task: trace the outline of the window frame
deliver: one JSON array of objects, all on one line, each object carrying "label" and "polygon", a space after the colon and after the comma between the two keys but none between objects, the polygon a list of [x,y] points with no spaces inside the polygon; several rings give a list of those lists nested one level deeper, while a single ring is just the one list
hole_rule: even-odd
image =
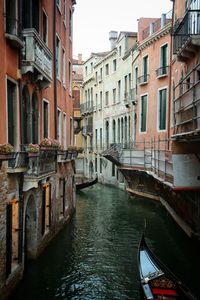
[{"label": "window frame", "polygon": [[[165,132],[167,129],[167,108],[168,92],[168,86],[164,86],[164,87],[159,88],[157,92],[157,131],[160,132]],[[160,92],[166,90],[165,108],[165,127],[164,129],[160,129],[161,126],[160,121],[161,118],[160,111],[161,113],[160,108]]]},{"label": "window frame", "polygon": [[[139,132],[142,134],[148,133],[147,132],[148,116],[148,93],[143,93],[145,94],[141,94],[140,97],[140,114],[139,118],[140,116],[139,125],[140,125],[139,128]],[[144,131],[142,129],[142,99],[143,97],[147,97],[146,104],[146,127]]]}]

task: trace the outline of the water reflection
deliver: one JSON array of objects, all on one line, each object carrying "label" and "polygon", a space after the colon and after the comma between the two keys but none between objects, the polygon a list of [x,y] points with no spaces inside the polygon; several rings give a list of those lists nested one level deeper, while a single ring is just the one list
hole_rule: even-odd
[{"label": "water reflection", "polygon": [[137,263],[137,249],[145,217],[147,221],[146,235],[148,243],[158,256],[175,271],[195,292],[200,294],[197,276],[190,271],[200,268],[200,261],[197,249],[175,224],[167,214],[164,208],[157,202],[136,198],[132,199],[124,192],[111,187],[97,185],[77,194],[77,211],[73,220],[56,238],[41,257],[35,262],[30,263],[26,276],[13,296],[13,300],[66,299],[135,299],[140,299]]}]

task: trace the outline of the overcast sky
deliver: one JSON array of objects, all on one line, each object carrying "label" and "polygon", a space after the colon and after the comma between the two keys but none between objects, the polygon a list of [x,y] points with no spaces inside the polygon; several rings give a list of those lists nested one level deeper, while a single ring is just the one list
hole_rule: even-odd
[{"label": "overcast sky", "polygon": [[83,59],[89,58],[91,52],[98,52],[110,50],[109,37],[109,31],[113,30],[120,31],[137,31],[137,19],[141,17],[160,17],[162,13],[166,13],[172,9],[172,1],[168,0],[95,0],[76,0],[73,23],[74,36],[73,41],[74,44],[73,49],[73,55],[75,59],[79,53],[83,53]]}]

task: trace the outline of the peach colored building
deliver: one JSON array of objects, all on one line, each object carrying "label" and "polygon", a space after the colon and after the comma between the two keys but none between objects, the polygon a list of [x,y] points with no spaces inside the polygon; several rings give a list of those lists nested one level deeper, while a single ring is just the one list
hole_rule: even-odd
[{"label": "peach colored building", "polygon": [[67,149],[73,142],[72,62],[72,46],[73,38],[72,25],[75,0],[40,1],[36,0],[7,0],[0,3],[0,57],[0,108],[0,247],[0,298],[4,299],[12,290],[23,275],[26,258],[35,258],[40,254],[54,236],[71,217],[75,209],[74,157],[76,153],[70,153]]},{"label": "peach colored building", "polygon": [[137,113],[136,136],[136,143],[140,143],[144,142],[148,143],[154,140],[166,140],[169,136],[169,91],[170,71],[169,67],[170,63],[170,45],[171,15],[167,14],[163,14],[161,18],[154,19],[148,18],[140,18],[138,24],[138,49],[139,55],[136,64],[135,69],[138,79],[137,83],[138,97]]}]

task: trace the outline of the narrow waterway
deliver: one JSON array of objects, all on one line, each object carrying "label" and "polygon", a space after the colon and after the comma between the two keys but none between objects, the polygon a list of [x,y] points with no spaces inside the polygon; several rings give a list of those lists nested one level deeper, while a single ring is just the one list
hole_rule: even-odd
[{"label": "narrow waterway", "polygon": [[37,261],[30,263],[24,279],[10,299],[15,300],[79,299],[83,300],[98,299],[140,299],[137,260],[137,249],[145,218],[147,223],[146,235],[148,243],[154,251],[195,293],[200,298],[199,272],[200,268],[200,259],[199,250],[174,223],[160,203],[140,198],[131,198],[123,191],[110,187],[97,185],[77,194],[77,210],[72,222],[63,229]]}]

